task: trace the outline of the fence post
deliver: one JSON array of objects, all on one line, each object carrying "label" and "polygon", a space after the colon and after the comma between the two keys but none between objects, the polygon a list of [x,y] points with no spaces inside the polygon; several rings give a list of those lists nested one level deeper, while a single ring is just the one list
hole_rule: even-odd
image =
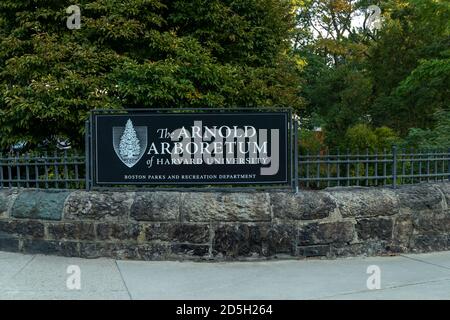
[{"label": "fence post", "polygon": [[295,193],[295,183],[294,178],[295,180],[295,175],[294,171],[295,165],[294,160],[295,162],[294,142],[295,133],[294,132],[294,120],[291,111],[289,111],[289,132],[290,152],[289,156],[290,162],[290,169],[291,187],[294,191]]},{"label": "fence post", "polygon": [[88,192],[90,189],[90,169],[89,165],[90,161],[90,135],[89,128],[90,128],[89,124],[89,120],[86,120],[85,125],[85,187]]},{"label": "fence post", "polygon": [[448,171],[448,179],[450,182],[450,149],[449,147],[447,156],[448,158],[448,165],[447,163],[448,167],[447,169]]},{"label": "fence post", "polygon": [[397,170],[397,146],[394,145],[392,149],[393,164],[392,165],[392,180],[393,178],[392,184],[393,188],[396,188]]},{"label": "fence post", "polygon": [[298,152],[298,123],[297,119],[294,119],[294,176],[295,182],[294,180],[295,193],[298,193],[299,189],[299,170],[298,165],[299,167]]}]

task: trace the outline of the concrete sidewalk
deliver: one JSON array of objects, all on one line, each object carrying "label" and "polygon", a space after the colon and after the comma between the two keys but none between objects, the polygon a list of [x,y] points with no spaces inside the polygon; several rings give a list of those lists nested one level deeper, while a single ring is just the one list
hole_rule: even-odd
[{"label": "concrete sidewalk", "polygon": [[[334,260],[303,260],[219,263],[168,262],[118,261],[108,259],[96,259],[92,260],[36,255],[28,255],[0,252],[0,299],[450,299],[450,252],[386,257],[354,258]],[[71,265],[79,266],[81,273],[81,290],[68,290],[66,283],[69,276],[66,269]],[[366,283],[369,276],[366,269],[372,265],[379,266],[381,273],[381,290],[369,290]]]}]

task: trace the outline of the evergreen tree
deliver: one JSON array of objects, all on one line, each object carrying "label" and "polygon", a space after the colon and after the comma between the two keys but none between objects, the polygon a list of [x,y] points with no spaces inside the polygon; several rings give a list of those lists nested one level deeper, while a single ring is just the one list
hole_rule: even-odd
[{"label": "evergreen tree", "polygon": [[132,161],[139,155],[140,151],[140,142],[138,138],[131,119],[128,119],[125,128],[124,132],[120,140],[119,148],[120,154],[126,162]]}]

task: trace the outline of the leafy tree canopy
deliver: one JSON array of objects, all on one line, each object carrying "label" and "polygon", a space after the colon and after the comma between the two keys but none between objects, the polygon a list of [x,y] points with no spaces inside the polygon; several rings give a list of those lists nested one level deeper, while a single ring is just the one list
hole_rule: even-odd
[{"label": "leafy tree canopy", "polygon": [[[348,130],[359,124],[374,128],[387,127],[403,138],[414,132],[427,132],[432,135],[441,132],[436,128],[446,121],[446,112],[450,107],[449,83],[450,69],[449,57],[450,39],[450,3],[446,0],[385,0],[381,1],[361,0],[304,0],[298,12],[297,21],[301,27],[298,31],[295,46],[297,54],[305,59],[306,66],[302,74],[305,79],[305,83],[302,93],[308,103],[302,114],[308,119],[320,119],[320,126],[325,129],[325,140],[330,147],[348,144]],[[368,21],[370,13],[367,9],[370,5],[378,5],[381,9],[382,16],[381,29],[370,29],[363,23]],[[359,15],[363,24],[353,25]],[[437,137],[434,141],[443,141]]]},{"label": "leafy tree canopy", "polygon": [[[112,109],[127,107],[148,108],[287,106],[301,109],[304,101],[299,97],[301,60],[290,55],[291,35],[294,28],[294,3],[286,0],[81,0],[74,2],[63,0],[1,0],[0,5],[0,147],[5,148],[11,144],[24,140],[35,143],[52,135],[63,135],[72,139],[79,148],[82,144],[82,135],[88,111],[95,108]],[[81,30],[70,30],[65,26],[68,15],[65,8],[75,3],[81,7]]]}]

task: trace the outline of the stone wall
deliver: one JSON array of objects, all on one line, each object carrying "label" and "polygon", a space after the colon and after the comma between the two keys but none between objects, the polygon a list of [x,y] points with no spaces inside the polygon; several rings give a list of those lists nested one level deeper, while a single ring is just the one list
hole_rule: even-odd
[{"label": "stone wall", "polygon": [[437,183],[403,186],[397,189],[383,188],[333,188],[322,191],[302,191],[296,195],[288,193],[123,192],[56,191],[4,189],[0,191],[0,250],[30,253],[38,253],[91,258],[100,257],[154,260],[180,259],[216,260],[267,258],[324,257],[330,258],[339,256],[393,254],[405,252],[421,252],[450,249],[450,183]]}]

